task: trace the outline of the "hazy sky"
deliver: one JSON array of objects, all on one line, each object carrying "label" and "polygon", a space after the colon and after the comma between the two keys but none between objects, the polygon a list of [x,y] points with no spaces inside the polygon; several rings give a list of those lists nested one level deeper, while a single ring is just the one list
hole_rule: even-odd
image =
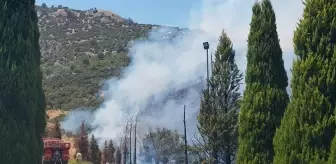
[{"label": "hazy sky", "polygon": [[102,9],[111,11],[116,13],[126,18],[130,17],[134,20],[140,23],[147,23],[165,25],[169,25],[182,27],[186,27],[187,24],[186,21],[188,19],[190,8],[199,8],[201,0],[36,0],[36,4],[40,5],[45,2],[49,6],[53,5],[57,6],[60,4],[71,8],[78,9],[84,9],[84,10],[96,7],[98,9]]}]

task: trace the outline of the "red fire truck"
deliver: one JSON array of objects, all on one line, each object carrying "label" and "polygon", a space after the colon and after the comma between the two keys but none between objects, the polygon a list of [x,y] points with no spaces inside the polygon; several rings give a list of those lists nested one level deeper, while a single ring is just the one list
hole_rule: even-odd
[{"label": "red fire truck", "polygon": [[68,164],[69,156],[70,143],[63,142],[63,141],[57,138],[43,138],[44,148],[44,153],[42,159],[42,164]]}]

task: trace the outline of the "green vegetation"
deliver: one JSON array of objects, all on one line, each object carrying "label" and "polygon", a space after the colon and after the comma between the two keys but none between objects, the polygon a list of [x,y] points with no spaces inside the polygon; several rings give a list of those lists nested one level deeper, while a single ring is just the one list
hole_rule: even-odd
[{"label": "green vegetation", "polygon": [[331,148],[328,161],[328,164],[332,164],[336,163],[336,138],[335,136],[331,144]]},{"label": "green vegetation", "polygon": [[77,135],[75,142],[75,146],[78,153],[79,151],[82,155],[83,160],[88,160],[89,158],[89,151],[90,147],[89,142],[88,133],[85,127],[84,120],[81,125],[80,131],[78,137]]},{"label": "green vegetation", "polygon": [[209,82],[210,89],[204,91],[204,98],[201,104],[200,113],[198,117],[199,125],[199,130],[203,139],[209,141],[204,146],[206,150],[201,150],[203,151],[212,150],[212,159],[216,164],[219,159],[221,159],[226,163],[231,164],[234,160],[237,148],[238,127],[237,123],[239,106],[238,105],[238,100],[240,97],[239,88],[242,77],[242,73],[240,73],[237,65],[235,62],[235,53],[232,47],[232,43],[223,30],[215,55],[215,60],[213,68],[213,74]]},{"label": "green vegetation", "polygon": [[246,75],[245,79],[246,87],[242,101],[239,118],[239,143],[237,164],[251,164],[272,163],[274,154],[273,145],[273,137],[276,129],[279,125],[285,109],[289,101],[289,98],[286,91],[288,81],[282,57],[282,51],[280,47],[277,31],[275,14],[273,10],[271,2],[268,0],[263,0],[262,2],[254,4],[250,32],[248,38],[247,65]]},{"label": "green vegetation", "polygon": [[43,85],[47,100],[47,109],[55,109],[69,110],[80,107],[97,107],[103,99],[96,96],[101,88],[101,83],[106,80],[120,75],[120,71],[129,64],[129,58],[127,54],[128,49],[136,39],[146,38],[149,31],[157,25],[140,24],[136,23],[129,19],[125,19],[112,12],[92,10],[84,11],[71,9],[62,6],[54,7],[49,7],[45,4],[41,7],[37,5],[37,10],[39,17],[39,25],[41,36],[40,41],[42,56],[42,69],[44,74]]},{"label": "green vegetation", "polygon": [[96,107],[103,99],[100,95],[96,95],[105,80],[109,78],[119,76],[122,68],[128,65],[129,59],[125,53],[117,53],[115,54],[109,53],[102,57],[97,56],[93,57],[83,56],[73,61],[69,61],[68,66],[54,66],[52,69],[47,66],[43,65],[45,78],[44,81],[46,95],[48,99],[48,107],[58,109],[65,109],[65,110],[74,108],[81,107],[80,105],[91,107]]},{"label": "green vegetation", "polygon": [[129,60],[126,54],[128,42],[140,37],[145,37],[151,26],[149,25],[130,24],[115,14],[108,12],[106,13],[96,14],[91,11],[85,11],[75,10],[60,6],[57,8],[44,5],[41,7],[37,7],[39,15],[41,36],[40,42],[42,55],[42,67],[44,75],[43,85],[47,99],[47,108],[50,109],[54,108],[68,110],[82,106],[89,107],[96,107],[103,99],[96,96],[100,88],[103,81],[112,77],[117,77],[120,73],[120,69],[128,65]]},{"label": "green vegetation", "polygon": [[90,143],[88,154],[88,160],[92,162],[94,164],[100,164],[101,162],[101,152],[99,148],[98,144],[93,134],[91,138],[89,145]]},{"label": "green vegetation", "polygon": [[182,157],[184,156],[180,156],[183,152],[183,142],[182,137],[178,132],[163,128],[164,129],[157,128],[156,131],[150,131],[148,135],[147,133],[143,139],[142,138],[142,143],[140,149],[139,155],[143,157],[143,163],[151,163],[151,161],[155,161],[155,163],[158,163],[163,162],[161,163],[166,164],[168,163],[170,159],[176,159],[174,160],[179,161],[184,158]]},{"label": "green vegetation", "polygon": [[[34,1],[12,0],[2,0],[0,3],[0,20],[1,18],[0,33],[1,38],[0,45],[0,131],[1,136],[0,145],[0,163],[37,163],[41,162],[43,145],[41,138],[44,133],[46,123],[45,116],[45,103],[44,94],[42,88],[42,74],[40,70],[40,48],[38,43],[39,39],[39,33],[37,25],[38,21],[34,6]],[[16,157],[20,154],[20,158]]]},{"label": "green vegetation", "polygon": [[78,162],[75,160],[69,160],[68,164],[93,164],[93,163],[86,161]]},{"label": "green vegetation", "polygon": [[[298,58],[293,65],[293,76],[291,85],[292,89],[292,97],[286,111],[280,127],[276,134],[274,141],[276,155],[274,159],[274,164],[303,163],[314,163],[322,164],[326,163],[329,157],[335,158],[329,155],[332,139],[335,134],[335,128],[336,76],[336,45],[336,5],[335,1],[306,0],[303,17],[300,21],[294,35],[294,41],[295,53]],[[331,150],[333,155],[335,150]]]},{"label": "green vegetation", "polygon": [[107,163],[105,162],[111,163],[115,163],[116,159],[114,155],[116,150],[113,144],[112,140],[108,141],[110,142],[105,141],[104,146],[104,148],[102,152],[102,163]]}]

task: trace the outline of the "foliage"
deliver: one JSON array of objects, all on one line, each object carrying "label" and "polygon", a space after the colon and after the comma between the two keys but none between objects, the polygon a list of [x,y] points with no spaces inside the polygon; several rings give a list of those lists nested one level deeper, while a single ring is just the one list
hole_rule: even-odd
[{"label": "foliage", "polygon": [[[237,148],[238,127],[237,129],[238,117],[238,99],[241,97],[239,92],[239,86],[242,79],[242,73],[240,73],[237,65],[234,60],[235,56],[235,52],[232,48],[232,44],[230,40],[223,30],[215,55],[215,60],[213,68],[213,74],[209,82],[209,90],[204,90],[204,98],[201,103],[200,113],[198,117],[199,125],[199,131],[206,142],[203,146],[203,152],[210,149],[212,152],[212,160],[218,161],[225,161],[225,163],[230,164],[235,160],[231,158],[235,156]],[[208,161],[212,161],[209,158]]]},{"label": "foliage", "polygon": [[122,155],[121,150],[120,148],[117,148],[116,153],[116,164],[121,164],[122,162],[121,163],[122,159]]},{"label": "foliage", "polygon": [[333,140],[332,141],[331,146],[330,150],[331,148],[328,161],[328,164],[332,164],[336,163],[336,138],[335,136]]},{"label": "foliage", "polygon": [[289,98],[286,89],[288,84],[288,80],[284,66],[284,62],[282,58],[282,51],[280,47],[277,31],[275,14],[270,0],[264,0],[261,2],[256,2],[253,7],[253,11],[248,40],[247,63],[246,78],[245,76],[246,87],[241,105],[239,119],[239,144],[237,162],[239,164],[249,164],[272,163],[274,154],[273,145],[273,137],[276,129],[279,125],[285,109],[289,101]]},{"label": "foliage", "polygon": [[[70,9],[61,5],[57,8],[37,7],[41,37],[40,41],[42,56],[42,68],[44,73],[43,86],[45,90],[48,104],[47,109],[55,108],[68,110],[79,107],[82,105],[88,107],[95,107],[100,103],[101,99],[96,95],[101,87],[102,81],[120,75],[120,70],[129,64],[129,57],[126,55],[129,47],[133,44],[134,40],[141,38],[146,38],[151,29],[157,25],[141,24],[123,18],[112,12],[100,12],[94,13],[95,9],[85,11]],[[174,33],[168,35],[170,36],[174,34]]]},{"label": "foliage", "polygon": [[114,146],[112,140],[110,140],[107,148],[107,161],[110,163],[115,163],[115,159],[114,155],[115,151],[116,151]]},{"label": "foliage", "polygon": [[100,152],[99,147],[97,142],[93,134],[90,141],[90,145],[88,153],[88,160],[90,161],[94,164],[100,164],[101,162],[101,150]]},{"label": "foliage", "polygon": [[322,164],[327,162],[329,155],[332,139],[335,134],[335,122],[336,82],[336,71],[335,67],[336,63],[336,5],[335,1],[306,0],[303,17],[300,21],[294,34],[294,43],[295,53],[298,58],[293,64],[292,74],[292,96],[291,101],[288,106],[280,127],[274,138],[275,152],[274,164],[300,163],[314,163]]},{"label": "foliage", "polygon": [[88,161],[83,161],[79,163],[75,160],[69,160],[68,164],[94,164]]},{"label": "foliage", "polygon": [[[34,5],[35,1],[22,1],[2,0],[0,3],[0,17],[1,21],[0,28],[0,34],[1,38],[0,45],[0,86],[1,90],[0,95],[0,130],[1,138],[0,143],[1,147],[0,152],[0,163],[36,163],[41,162],[43,147],[42,137],[46,126],[45,113],[45,103],[44,94],[42,88],[42,77],[40,69],[40,60],[39,33],[37,25],[38,21]],[[16,158],[19,153],[21,158]]]},{"label": "foliage", "polygon": [[87,160],[88,158],[89,143],[88,139],[88,135],[85,129],[85,127],[84,120],[81,125],[81,127],[79,135],[76,139],[75,142],[75,146],[77,150],[77,152],[80,152],[81,153],[84,160]]},{"label": "foliage", "polygon": [[[101,60],[96,57],[86,58],[89,60],[89,64],[85,65],[82,61],[83,58],[79,58],[69,63],[70,67],[64,68],[65,67],[55,66],[49,73],[47,76],[50,78],[45,79],[44,83],[48,83],[48,87],[45,88],[48,99],[48,103],[49,108],[66,109],[71,109],[75,107],[79,107],[79,105],[95,107],[103,100],[102,96],[97,94],[99,88],[103,87],[102,82],[108,78],[120,75],[121,67],[127,66],[129,60],[125,54],[113,54],[107,53],[103,60]],[[43,68],[47,68],[47,66]]]},{"label": "foliage", "polygon": [[175,159],[179,159],[179,154],[183,153],[183,149],[184,145],[182,137],[177,131],[173,131],[163,128],[164,129],[157,128],[155,132],[150,131],[142,140],[142,146],[141,144],[139,155],[144,158],[143,162],[146,163],[152,163],[153,159],[157,164],[160,160],[163,164],[167,164],[168,162],[171,158]]},{"label": "foliage", "polygon": [[[106,164],[105,163],[107,162],[112,163],[116,163],[116,161],[115,154],[116,150],[113,144],[112,140],[108,141],[110,142],[106,141],[105,141],[104,145],[103,154],[102,152],[103,156],[102,163]],[[116,155],[117,157],[117,154]]]},{"label": "foliage", "polygon": [[104,143],[104,147],[102,151],[102,158],[101,163],[104,164],[107,162],[107,158],[108,154],[107,156],[108,147],[108,143],[106,140]]}]

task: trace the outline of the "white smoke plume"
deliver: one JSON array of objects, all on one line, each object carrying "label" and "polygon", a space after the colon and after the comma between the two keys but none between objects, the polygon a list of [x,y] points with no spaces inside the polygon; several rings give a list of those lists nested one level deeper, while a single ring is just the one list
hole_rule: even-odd
[{"label": "white smoke plume", "polygon": [[[176,129],[182,132],[183,126],[183,105],[187,105],[187,120],[188,132],[190,138],[195,131],[197,123],[196,117],[199,111],[200,95],[202,87],[198,85],[203,85],[206,78],[206,53],[201,43],[207,40],[210,44],[209,56],[216,49],[221,31],[224,29],[233,42],[236,50],[236,60],[242,72],[245,72],[246,66],[246,51],[247,39],[251,17],[251,11],[254,0],[203,0],[201,8],[193,9],[190,14],[189,25],[188,29],[193,29],[201,32],[186,33],[182,34],[172,41],[162,41],[162,34],[167,32],[165,28],[156,29],[152,31],[148,41],[138,41],[130,48],[129,55],[131,59],[131,63],[123,72],[122,77],[111,79],[106,82],[108,88],[105,92],[105,101],[94,113],[79,111],[75,111],[61,123],[64,129],[72,131],[80,126],[80,119],[88,119],[93,126],[98,127],[92,132],[96,137],[103,140],[110,139],[117,140],[124,129],[124,126],[129,118],[136,115],[140,109],[144,111],[140,119],[139,131],[145,132],[147,125]],[[293,32],[304,8],[301,1],[297,0],[272,0],[277,18],[278,31],[281,45],[284,53],[283,56],[286,68],[289,78],[292,76],[290,70],[294,57],[293,53],[292,38]],[[184,97],[176,99],[166,99],[171,93],[181,89],[186,89]],[[243,85],[241,90],[245,89]]]}]

